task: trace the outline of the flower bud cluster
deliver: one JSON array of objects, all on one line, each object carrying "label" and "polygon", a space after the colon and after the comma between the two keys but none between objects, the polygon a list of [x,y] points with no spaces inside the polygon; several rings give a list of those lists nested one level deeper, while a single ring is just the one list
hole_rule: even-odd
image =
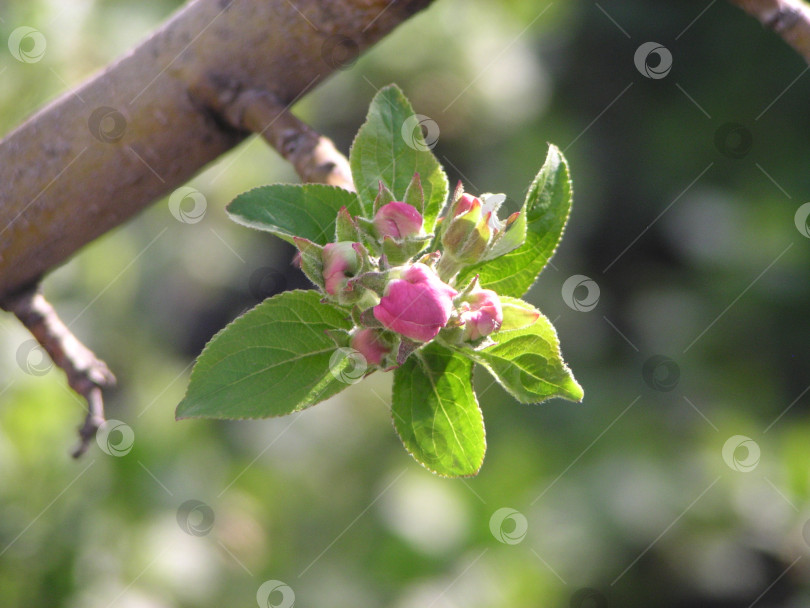
[{"label": "flower bud cluster", "polygon": [[[371,369],[391,369],[403,363],[409,355],[431,341],[438,340],[455,347],[481,348],[493,342],[487,337],[499,330],[503,321],[503,305],[496,292],[478,287],[476,276],[468,285],[456,286],[455,279],[460,269],[503,254],[503,238],[523,239],[509,234],[519,232],[519,212],[502,221],[497,219],[497,210],[504,199],[503,195],[472,196],[457,188],[445,216],[439,219],[437,235],[426,234],[422,188],[417,173],[402,200],[395,200],[393,195],[381,182],[372,217],[352,217],[345,207],[340,210],[336,223],[336,241],[322,246],[302,238],[294,238],[301,268],[325,295],[325,300],[350,309],[355,328],[344,334],[329,332],[339,346],[349,346],[362,354]],[[438,251],[424,253],[431,244],[438,245]]]}]

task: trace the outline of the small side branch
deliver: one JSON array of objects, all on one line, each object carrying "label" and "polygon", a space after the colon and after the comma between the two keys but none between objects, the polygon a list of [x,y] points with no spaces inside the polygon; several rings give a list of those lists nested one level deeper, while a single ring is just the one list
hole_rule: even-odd
[{"label": "small side branch", "polygon": [[218,87],[212,83],[207,83],[193,89],[192,94],[235,129],[259,134],[292,164],[303,182],[328,184],[355,191],[348,160],[335,146],[333,142],[296,117],[268,91],[252,90],[239,91],[232,87]]},{"label": "small side branch", "polygon": [[757,19],[764,25],[778,34],[810,65],[810,5],[800,0],[728,0],[733,4],[739,7]]},{"label": "small side branch", "polygon": [[37,287],[6,298],[0,304],[5,309],[15,314],[43,347],[57,366],[64,370],[70,387],[87,400],[88,410],[84,423],[79,430],[80,442],[72,455],[77,458],[86,451],[100,426],[105,421],[101,388],[114,386],[115,378],[105,363],[97,358],[92,351],[82,344],[61,320],[52,306],[44,297]]}]

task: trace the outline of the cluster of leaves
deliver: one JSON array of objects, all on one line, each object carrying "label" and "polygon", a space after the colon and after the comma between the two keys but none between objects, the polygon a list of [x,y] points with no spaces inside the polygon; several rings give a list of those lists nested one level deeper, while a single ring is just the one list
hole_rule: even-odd
[{"label": "cluster of leaves", "polygon": [[[446,476],[476,475],[482,464],[486,445],[483,417],[471,384],[474,363],[483,366],[518,402],[536,403],[556,396],[579,402],[584,394],[561,358],[557,334],[548,319],[522,299],[555,251],[564,230],[571,206],[571,186],[567,163],[558,149],[551,145],[544,164],[531,184],[521,212],[521,240],[507,253],[461,269],[450,283],[463,287],[477,276],[481,287],[497,291],[504,306],[504,322],[481,349],[435,340],[424,344],[394,370],[392,421],[407,450],[426,468]],[[293,290],[271,297],[236,319],[212,338],[196,362],[185,397],[176,409],[177,418],[200,417],[226,419],[259,418],[288,414],[321,402],[346,388],[355,361],[350,357],[334,357],[336,351],[349,345],[334,336],[347,335],[356,326],[351,307],[323,297],[320,290]],[[321,247],[338,239],[339,216],[370,217],[381,186],[397,200],[405,202],[416,172],[420,177],[425,231],[432,232],[448,203],[449,189],[445,173],[417,130],[411,142],[402,137],[402,126],[415,115],[410,104],[398,87],[388,86],[377,94],[351,148],[350,163],[357,193],[318,184],[264,186],[240,195],[227,208],[234,221],[274,234],[291,243],[304,239]],[[535,319],[531,324],[511,322],[508,310],[531,311]]]}]

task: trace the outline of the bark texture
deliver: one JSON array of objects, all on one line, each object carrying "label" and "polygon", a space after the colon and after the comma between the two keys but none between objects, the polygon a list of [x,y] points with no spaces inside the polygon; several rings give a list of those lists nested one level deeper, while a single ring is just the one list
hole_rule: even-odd
[{"label": "bark texture", "polygon": [[283,105],[288,105],[416,12],[430,4],[429,0],[197,0],[187,5],[140,46],[77,89],[41,110],[0,142],[0,300],[37,282],[45,273],[64,262],[82,246],[131,217],[145,206],[187,181],[197,171],[239,142],[247,133],[232,127],[191,90],[221,85],[224,90],[254,90],[266,92]]}]

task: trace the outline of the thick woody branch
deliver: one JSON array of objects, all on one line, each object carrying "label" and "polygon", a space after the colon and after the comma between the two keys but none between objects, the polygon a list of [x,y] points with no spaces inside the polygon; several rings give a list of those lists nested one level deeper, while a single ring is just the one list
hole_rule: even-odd
[{"label": "thick woody branch", "polygon": [[810,6],[801,0],[728,0],[759,20],[764,26],[770,28],[779,35],[800,55],[810,64]]},{"label": "thick woody branch", "polygon": [[11,297],[5,298],[0,304],[5,309],[15,314],[47,352],[55,364],[65,372],[70,387],[87,400],[88,410],[84,425],[79,429],[80,443],[73,453],[74,457],[78,457],[85,452],[99,427],[104,421],[104,415],[101,389],[115,385],[115,379],[105,363],[97,358],[92,351],[82,344],[59,318],[51,305],[37,289],[30,289]]},{"label": "thick woody branch", "polygon": [[[83,246],[123,222],[161,196],[165,196],[242,139],[246,132],[231,127],[189,92],[203,83],[225,82],[241,91],[265,91],[284,106],[313,89],[319,82],[354,58],[432,0],[193,0],[136,49],[85,84],[54,102],[0,141],[0,299],[38,281],[48,271],[61,264]],[[266,109],[248,102],[238,124],[263,126]],[[314,152],[331,156],[328,150],[315,144]],[[299,143],[293,138],[288,147]]]},{"label": "thick woody branch", "polygon": [[240,91],[227,87],[218,86],[213,83],[202,83],[191,91],[194,97],[207,105],[235,129],[249,131],[260,135],[291,163],[303,181],[309,183],[321,183],[341,187],[354,192],[354,187],[348,160],[334,145],[330,139],[320,134],[289,111],[289,105],[284,105],[267,90],[252,90]]},{"label": "thick woody branch", "polygon": [[125,221],[159,197],[167,194],[241,140],[248,131],[260,133],[286,158],[291,161],[304,181],[329,183],[353,190],[347,161],[330,142],[289,113],[289,105],[416,12],[430,5],[430,0],[192,0],[139,47],[89,81],[48,106],[0,141],[0,306],[16,314],[67,376],[70,386],[87,400],[88,410],[74,457],[84,453],[104,420],[101,389],[115,382],[108,368],[72,334],[33,285],[86,244]]}]

